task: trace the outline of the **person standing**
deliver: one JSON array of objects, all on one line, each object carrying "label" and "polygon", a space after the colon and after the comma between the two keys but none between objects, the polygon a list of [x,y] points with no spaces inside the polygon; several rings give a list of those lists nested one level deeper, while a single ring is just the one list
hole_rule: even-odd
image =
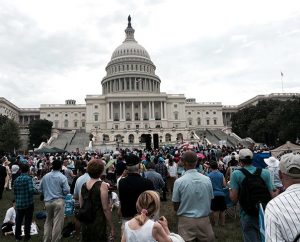
[{"label": "person standing", "polygon": [[165,164],[165,159],[164,161],[163,157],[159,157],[158,160],[158,162],[155,167],[156,172],[158,172],[162,177],[165,185],[164,186],[162,189],[162,196],[161,201],[167,201],[166,195],[167,189],[167,184],[168,170],[166,165]]},{"label": "person standing", "polygon": [[24,163],[20,164],[21,174],[14,182],[14,193],[16,204],[16,218],[15,237],[18,242],[22,239],[21,234],[21,227],[23,219],[25,219],[24,228],[25,238],[24,236],[24,241],[27,241],[31,239],[30,232],[31,226],[34,208],[33,196],[34,194],[34,189],[32,177],[28,175],[29,169],[29,165]]},{"label": "person standing", "polygon": [[61,237],[61,233],[63,228],[64,222],[64,208],[65,204],[64,197],[70,193],[70,188],[68,184],[67,178],[60,172],[62,167],[62,162],[58,159],[54,159],[52,163],[52,171],[48,173],[42,178],[39,190],[43,193],[45,205],[47,213],[47,217],[44,226],[44,235],[43,242],[55,242],[60,241]]},{"label": "person standing", "polygon": [[154,186],[155,192],[156,190],[159,195],[161,191],[164,188],[165,184],[165,183],[162,177],[159,173],[155,171],[155,164],[153,162],[149,162],[147,165],[147,171],[145,173],[145,178],[151,180]]},{"label": "person standing", "polygon": [[264,205],[276,194],[273,194],[273,186],[270,175],[269,171],[265,169],[261,169],[257,168],[252,165],[253,154],[250,149],[241,149],[239,152],[239,160],[242,168],[233,171],[230,182],[230,186],[229,190],[230,194],[230,198],[235,204],[238,200],[241,207],[240,212],[240,219],[241,227],[243,234],[244,242],[260,242],[260,234],[258,216],[258,200]]},{"label": "person standing", "polygon": [[141,193],[147,190],[154,190],[154,186],[152,182],[148,179],[141,177],[139,173],[140,169],[140,161],[139,157],[133,154],[128,154],[130,155],[125,156],[126,166],[127,166],[128,174],[125,178],[120,179],[119,184],[119,196],[121,208],[122,224],[121,230],[123,231],[125,223],[126,222],[134,217],[137,213],[136,206],[136,202],[138,198]]},{"label": "person standing", "polygon": [[2,165],[4,160],[2,157],[0,160],[0,201],[2,198],[3,192],[4,190],[5,182],[7,174],[6,168]]},{"label": "person standing", "polygon": [[213,188],[214,197],[211,202],[211,209],[213,212],[213,217],[212,221],[213,225],[216,225],[225,226],[225,211],[227,207],[226,205],[225,198],[225,194],[223,190],[224,187],[226,187],[226,182],[224,176],[218,169],[218,164],[215,160],[210,163],[210,167],[212,171],[208,174],[208,176],[211,180]]},{"label": "person standing", "polygon": [[187,151],[182,156],[181,160],[186,171],[184,175],[177,179],[174,184],[172,199],[174,208],[177,213],[178,219],[178,234],[186,241],[192,241],[196,239],[209,242],[214,241],[214,232],[213,232],[209,217],[210,212],[211,200],[214,197],[212,184],[210,178],[199,173],[195,169],[197,161],[197,156],[195,152],[191,151]]},{"label": "person standing", "polygon": [[107,224],[110,228],[110,237],[113,238],[115,237],[115,231],[114,226],[112,222],[112,214],[109,203],[108,184],[102,181],[100,178],[101,175],[104,170],[104,164],[102,160],[96,159],[92,159],[88,164],[87,168],[87,172],[91,179],[82,185],[79,201],[80,199],[80,206],[83,206],[83,197],[89,197],[91,201],[92,205],[92,210],[95,215],[95,220],[90,223],[82,223],[82,242],[101,242],[107,240]]},{"label": "person standing", "polygon": [[[291,153],[282,156],[280,161],[279,168],[279,175],[282,182],[286,190],[270,201],[267,206],[265,212],[265,242],[282,241],[299,241],[300,237],[300,204],[299,200],[300,196],[300,155]],[[299,236],[297,240],[297,236]]]}]

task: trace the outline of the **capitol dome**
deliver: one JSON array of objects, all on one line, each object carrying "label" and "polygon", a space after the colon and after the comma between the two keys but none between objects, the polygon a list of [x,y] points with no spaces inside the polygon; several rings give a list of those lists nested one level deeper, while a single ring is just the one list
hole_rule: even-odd
[{"label": "capitol dome", "polygon": [[110,62],[107,64],[106,69],[107,75],[103,79],[101,83],[102,85],[102,90],[103,94],[119,92],[153,92],[160,93],[160,84],[161,82],[158,76],[155,75],[156,68],[151,60],[149,55],[145,48],[142,46],[135,40],[134,35],[135,30],[131,27],[131,18],[129,14],[128,21],[128,25],[125,31],[126,37],[122,44],[115,49],[112,55]]}]

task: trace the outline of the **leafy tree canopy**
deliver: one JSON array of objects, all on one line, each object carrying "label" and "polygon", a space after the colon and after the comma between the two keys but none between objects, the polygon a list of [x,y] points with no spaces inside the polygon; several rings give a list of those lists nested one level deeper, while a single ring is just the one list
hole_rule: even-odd
[{"label": "leafy tree canopy", "polygon": [[45,120],[35,120],[31,122],[29,126],[29,144],[31,148],[38,147],[42,142],[46,142],[51,136],[51,131],[53,123],[51,121]]},{"label": "leafy tree canopy", "polygon": [[271,100],[266,100],[260,101],[257,105],[244,108],[233,115],[232,120],[232,131],[243,137],[251,137],[257,142],[265,143],[269,145],[273,145],[277,146],[283,144],[287,141],[295,142],[297,138],[300,138],[300,99],[296,97],[287,101]]},{"label": "leafy tree canopy", "polygon": [[0,114],[0,153],[13,152],[13,151],[18,149],[20,145],[20,133],[18,124],[13,120],[10,119],[6,116]]}]

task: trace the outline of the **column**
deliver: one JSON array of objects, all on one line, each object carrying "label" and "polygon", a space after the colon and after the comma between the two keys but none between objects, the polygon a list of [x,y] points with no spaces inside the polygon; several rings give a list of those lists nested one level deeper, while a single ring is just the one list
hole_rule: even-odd
[{"label": "column", "polygon": [[107,102],[106,105],[106,119],[109,120],[109,102]]},{"label": "column", "polygon": [[161,121],[163,118],[163,102],[162,101],[160,102],[161,106],[160,104],[161,108]]},{"label": "column", "polygon": [[122,102],[119,102],[119,120],[123,119],[122,118]]},{"label": "column", "polygon": [[140,120],[143,121],[143,106],[141,101],[140,104]]},{"label": "column", "polygon": [[148,118],[150,121],[151,117],[151,102],[149,100],[148,105],[149,103],[149,109]]},{"label": "column", "polygon": [[125,107],[125,102],[123,102],[123,120],[127,119],[126,118]]},{"label": "column", "polygon": [[154,100],[152,103],[152,118],[155,119],[154,106]]},{"label": "column", "polygon": [[132,91],[132,85],[131,78],[129,78],[129,90]]},{"label": "column", "polygon": [[131,121],[134,121],[134,102],[132,102],[132,110],[131,117]]},{"label": "column", "polygon": [[121,80],[119,77],[118,82],[118,86],[119,84],[118,89],[119,91],[122,90],[122,86],[121,83],[122,85]]},{"label": "column", "polygon": [[165,101],[164,104],[164,118],[167,119],[167,106]]},{"label": "column", "polygon": [[114,112],[113,108],[114,102],[111,102],[111,118],[113,121],[114,117]]}]

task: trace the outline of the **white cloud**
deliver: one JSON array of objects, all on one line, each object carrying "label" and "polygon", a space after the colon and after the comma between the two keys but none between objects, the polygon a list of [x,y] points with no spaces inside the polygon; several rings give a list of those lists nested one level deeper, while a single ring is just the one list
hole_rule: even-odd
[{"label": "white cloud", "polygon": [[221,101],[225,104],[238,104],[256,95],[282,91],[280,75],[280,71],[284,71],[284,92],[300,92],[299,71],[300,39],[300,1],[283,1],[260,0],[244,1],[234,0],[220,1],[190,0],[184,1],[176,0],[154,1],[150,0],[133,1],[55,0],[48,1],[30,0],[0,0],[0,50],[0,94],[21,107],[37,107],[42,103],[63,103],[65,99],[74,98],[79,103],[84,103],[85,94],[101,94],[101,81],[105,74],[105,66],[109,62],[113,50],[124,41],[124,31],[126,27],[128,14],[132,14],[132,24],[136,31],[135,35],[138,42],[147,49],[157,69],[157,74],[161,77],[162,83],[161,90],[168,93],[183,93],[188,97],[195,97],[199,101]]}]

